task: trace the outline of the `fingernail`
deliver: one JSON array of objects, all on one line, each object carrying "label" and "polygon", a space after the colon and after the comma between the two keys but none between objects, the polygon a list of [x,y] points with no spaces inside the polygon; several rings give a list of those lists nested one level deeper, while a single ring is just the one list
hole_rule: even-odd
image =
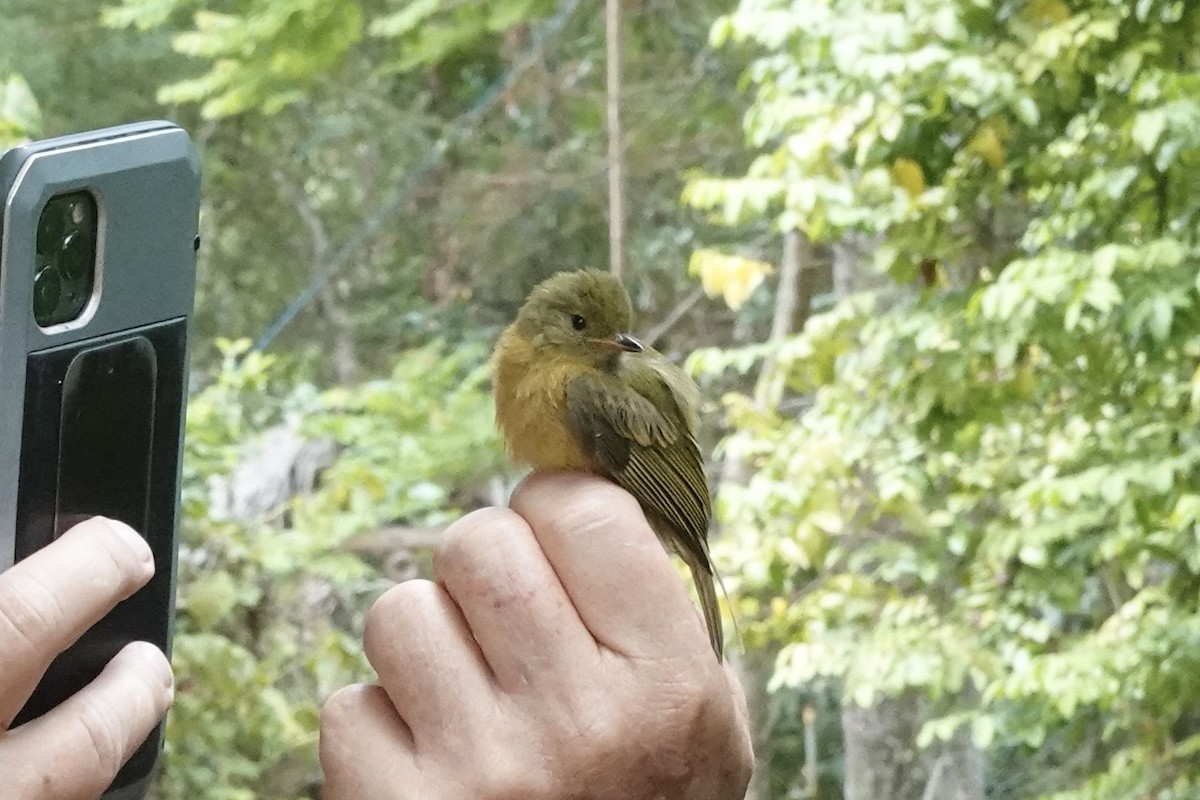
[{"label": "fingernail", "polygon": [[146,642],[134,642],[129,646],[135,650],[138,657],[153,669],[165,688],[173,694],[174,682],[172,670],[164,654],[153,644]]},{"label": "fingernail", "polygon": [[147,541],[132,528],[120,521],[104,517],[95,518],[102,522],[129,546],[135,553],[139,561],[153,568],[153,554]]}]

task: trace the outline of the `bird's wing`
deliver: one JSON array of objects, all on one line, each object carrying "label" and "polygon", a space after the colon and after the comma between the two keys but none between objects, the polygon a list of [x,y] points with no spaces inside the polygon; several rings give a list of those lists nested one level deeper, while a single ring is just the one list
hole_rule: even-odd
[{"label": "bird's wing", "polygon": [[643,507],[676,530],[680,546],[710,571],[706,532],[711,518],[711,506],[701,453],[692,431],[688,409],[679,408],[675,391],[663,378],[660,371],[645,364],[624,370],[620,379],[598,373],[585,373],[570,380],[566,392],[568,422],[584,451],[590,454],[605,473],[639,500]]}]

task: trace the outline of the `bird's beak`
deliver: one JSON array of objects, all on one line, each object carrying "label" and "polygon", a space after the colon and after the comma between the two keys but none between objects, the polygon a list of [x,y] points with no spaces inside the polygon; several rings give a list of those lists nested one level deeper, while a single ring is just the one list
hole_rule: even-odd
[{"label": "bird's beak", "polygon": [[636,353],[640,353],[644,351],[643,345],[635,338],[627,334],[621,333],[610,339],[590,339],[596,344],[611,349],[623,352]]},{"label": "bird's beak", "polygon": [[613,340],[617,348],[623,351],[633,353],[641,353],[644,349],[643,345],[635,338],[627,334],[622,333],[616,335]]}]

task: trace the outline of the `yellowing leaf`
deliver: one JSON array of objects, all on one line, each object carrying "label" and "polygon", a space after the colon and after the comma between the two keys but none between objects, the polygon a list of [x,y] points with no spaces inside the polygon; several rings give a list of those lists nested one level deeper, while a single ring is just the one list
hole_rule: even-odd
[{"label": "yellowing leaf", "polygon": [[992,167],[998,170],[1003,167],[1006,156],[1004,140],[1008,135],[1007,126],[994,120],[989,120],[981,125],[968,145],[968,150],[979,156]]},{"label": "yellowing leaf", "polygon": [[898,158],[892,163],[891,172],[893,177],[897,184],[907,192],[912,199],[921,195],[926,189],[926,182],[923,170],[917,162],[907,158]]},{"label": "yellowing leaf", "polygon": [[728,307],[734,310],[740,308],[773,269],[768,263],[740,256],[724,254],[713,250],[702,249],[693,252],[689,262],[689,274],[698,275],[705,293],[710,297],[722,296]]},{"label": "yellowing leaf", "polygon": [[1063,22],[1071,17],[1070,9],[1063,0],[1031,0],[1027,6],[1024,13],[1026,20],[1035,25],[1042,26],[1052,26]]},{"label": "yellowing leaf", "polygon": [[1018,371],[1017,371],[1014,382],[1016,390],[1021,396],[1026,397],[1031,396],[1037,387],[1037,380],[1033,365],[1030,361],[1026,361]]}]

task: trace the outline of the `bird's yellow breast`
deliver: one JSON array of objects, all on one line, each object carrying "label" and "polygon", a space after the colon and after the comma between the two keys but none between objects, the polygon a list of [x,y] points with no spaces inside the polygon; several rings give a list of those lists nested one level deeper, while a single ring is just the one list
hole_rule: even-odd
[{"label": "bird's yellow breast", "polygon": [[497,423],[506,441],[509,454],[514,461],[542,470],[594,470],[592,460],[583,452],[567,423],[566,390],[568,382],[586,368],[565,358],[535,353],[532,345],[511,326],[501,336],[495,351],[494,364],[496,412]]}]

